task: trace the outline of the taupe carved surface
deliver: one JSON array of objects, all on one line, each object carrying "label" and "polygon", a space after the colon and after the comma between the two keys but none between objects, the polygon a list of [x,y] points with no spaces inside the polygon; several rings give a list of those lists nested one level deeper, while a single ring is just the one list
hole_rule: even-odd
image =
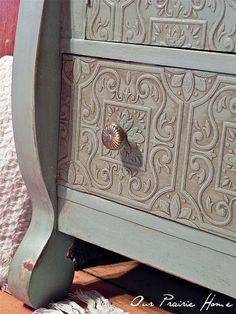
[{"label": "taupe carved surface", "polygon": [[[140,65],[71,56],[65,56],[63,63],[62,101],[60,119],[60,145],[58,169],[58,183],[73,189],[93,194],[182,223],[221,234],[230,237],[235,237],[236,233],[236,105],[236,77],[189,70]],[[121,126],[126,133],[129,144],[124,146],[120,151],[112,151],[105,148],[101,140],[102,128],[114,122]]]},{"label": "taupe carved surface", "polygon": [[163,46],[221,51],[236,52],[236,0],[91,0],[87,10],[87,14],[86,35],[87,39],[133,43],[145,44]]}]

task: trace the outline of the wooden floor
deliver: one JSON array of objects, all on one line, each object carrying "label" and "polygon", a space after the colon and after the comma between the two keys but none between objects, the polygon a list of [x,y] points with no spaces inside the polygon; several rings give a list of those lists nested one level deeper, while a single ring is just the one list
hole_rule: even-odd
[{"label": "wooden floor", "polygon": [[[210,308],[206,311],[200,311],[201,306],[209,294],[213,292],[206,289],[164,273],[134,261],[118,258],[118,260],[111,262],[104,262],[99,265],[89,267],[75,273],[72,289],[75,290],[79,289],[88,290],[97,290],[111,301],[116,306],[132,314],[184,313],[188,314],[195,313],[210,313],[214,314],[219,313],[225,314],[236,313],[236,301],[220,294],[215,294],[215,301],[224,303],[231,302],[234,306],[230,308]],[[0,292],[0,314],[28,314],[33,312],[31,309],[25,306],[19,301],[6,292]],[[173,295],[176,301],[178,300],[190,301],[197,305],[193,308],[169,308],[157,307],[162,302],[164,293]],[[131,307],[131,301],[139,295],[145,296],[145,300],[142,304],[150,304],[151,301],[155,306],[145,306]]]},{"label": "wooden floor", "polygon": [[[138,295],[133,292],[131,292],[125,288],[125,284],[122,284],[122,280],[121,277],[134,269],[138,266],[138,263],[133,261],[122,262],[113,264],[103,265],[87,268],[83,270],[75,272],[72,288],[72,291],[83,289],[84,290],[96,290],[109,299],[116,306],[132,314],[141,314],[172,313],[168,311],[158,308],[158,306],[150,307],[144,307],[140,306],[136,308],[131,306],[131,301]],[[0,314],[29,314],[33,312],[33,310],[23,304],[12,296],[11,296],[9,292],[0,292]],[[119,277],[121,281],[120,284],[115,282]],[[146,299],[146,303],[150,303],[150,300]],[[83,306],[85,305],[81,304],[79,305]]]}]

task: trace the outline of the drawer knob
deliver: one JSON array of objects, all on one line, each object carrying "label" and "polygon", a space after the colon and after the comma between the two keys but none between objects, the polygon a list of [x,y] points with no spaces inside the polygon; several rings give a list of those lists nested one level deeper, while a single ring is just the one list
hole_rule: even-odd
[{"label": "drawer knob", "polygon": [[111,124],[106,126],[105,126],[102,132],[102,141],[105,147],[111,150],[119,150],[123,145],[126,139],[126,135],[123,129],[118,125],[114,123]]}]

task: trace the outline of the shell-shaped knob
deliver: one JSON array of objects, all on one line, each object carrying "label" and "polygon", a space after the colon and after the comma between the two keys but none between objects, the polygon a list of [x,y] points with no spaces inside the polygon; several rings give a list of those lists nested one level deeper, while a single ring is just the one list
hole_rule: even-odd
[{"label": "shell-shaped knob", "polygon": [[111,124],[106,126],[105,127],[102,132],[102,141],[106,148],[110,149],[111,150],[119,150],[123,145],[126,138],[126,135],[123,129],[118,125],[114,123]]}]

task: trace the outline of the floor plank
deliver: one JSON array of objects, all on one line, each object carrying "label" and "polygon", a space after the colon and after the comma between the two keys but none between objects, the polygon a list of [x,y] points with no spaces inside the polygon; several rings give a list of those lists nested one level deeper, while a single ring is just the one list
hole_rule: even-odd
[{"label": "floor plank", "polygon": [[[78,271],[80,272],[75,272],[75,275],[73,285],[73,290],[97,290],[112,302],[116,306],[124,310],[133,314],[167,314],[171,312],[158,308],[157,306],[149,307],[141,307],[143,306],[136,307],[132,307],[131,304],[132,301],[137,295],[129,292],[121,288],[111,284],[83,271]],[[149,303],[151,301],[146,300],[146,303]]]},{"label": "floor plank", "polygon": [[[120,261],[113,264],[105,264],[97,265],[93,267],[85,268],[84,271],[103,280],[137,295],[142,295],[153,302],[156,305],[160,304],[163,300],[165,295],[173,296],[172,304],[173,302],[180,303],[181,300],[186,303],[188,301],[195,305],[193,308],[183,306],[177,307],[168,307],[168,309],[176,313],[193,314],[202,313],[206,312],[208,314],[227,314],[236,313],[236,300],[222,294],[213,291],[182,279],[176,277],[135,261]],[[228,303],[232,305],[231,307],[222,306],[204,306],[201,312],[200,310],[208,297],[208,302],[213,298],[212,304],[216,303],[224,305]]]},{"label": "floor plank", "polygon": [[[76,290],[97,290],[112,302],[116,306],[132,314],[158,314],[177,313],[192,314],[197,313],[218,314],[227,314],[236,313],[236,300],[209,290],[171,275],[159,271],[155,269],[131,260],[120,259],[117,257],[114,259],[102,260],[94,266],[87,267],[82,270],[75,272],[72,288],[72,292]],[[6,292],[0,292],[0,314],[28,314],[34,312],[24,305]],[[188,300],[197,305],[193,308],[168,308],[158,307],[165,293],[172,294],[176,301],[183,300]],[[215,295],[215,301],[224,304],[228,302],[234,305],[230,308],[218,308],[216,307],[200,312],[201,306],[209,294]],[[131,307],[132,300],[139,295],[144,296],[145,300],[137,307]],[[148,304],[152,302],[153,306],[143,307],[144,304]],[[81,303],[79,304],[85,307],[85,304]]]},{"label": "floor plank", "polygon": [[[100,277],[108,276],[109,268],[110,265],[110,278],[120,277],[119,276],[130,271],[136,264],[136,262],[125,262],[121,263],[106,265],[106,267],[102,266],[93,267],[91,271],[92,272],[96,273],[96,275],[90,274],[86,271],[89,271],[89,267],[85,271],[81,271],[75,272],[74,278],[72,286],[72,293],[77,290],[96,290],[98,291],[112,302],[116,306],[132,314],[167,314],[171,312],[166,311],[155,306],[144,307],[140,305],[139,307],[132,307],[131,304],[132,300],[137,296],[136,293],[132,293],[128,291],[124,288],[119,287],[114,284],[110,283],[103,279],[97,278]],[[6,292],[0,292],[0,314],[32,314],[33,310],[28,307],[23,305],[23,303],[12,296]],[[145,303],[150,303],[150,300],[145,299]],[[79,303],[81,306],[85,307],[85,304]]]},{"label": "floor plank", "polygon": [[2,292],[1,290],[0,295],[0,313],[3,314],[32,314],[32,309],[24,305],[23,304],[22,302],[18,300],[14,297],[6,292]]}]

